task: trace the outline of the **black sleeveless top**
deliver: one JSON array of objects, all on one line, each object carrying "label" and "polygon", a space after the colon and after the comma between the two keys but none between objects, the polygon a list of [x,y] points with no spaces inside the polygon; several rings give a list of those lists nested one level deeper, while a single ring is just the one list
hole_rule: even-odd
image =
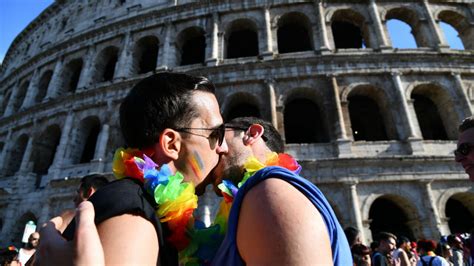
[{"label": "black sleeveless top", "polygon": [[[159,243],[159,257],[156,265],[178,265],[178,253],[175,247],[166,240],[170,233],[166,223],[161,224],[155,213],[155,208],[156,204],[153,197],[147,193],[139,181],[129,178],[114,181],[101,188],[92,195],[88,200],[93,203],[95,212],[95,225],[99,224],[107,219],[124,214],[132,214],[141,216],[149,221],[154,225],[157,235]],[[74,236],[75,226],[74,219],[62,235],[68,240],[72,240]]]}]

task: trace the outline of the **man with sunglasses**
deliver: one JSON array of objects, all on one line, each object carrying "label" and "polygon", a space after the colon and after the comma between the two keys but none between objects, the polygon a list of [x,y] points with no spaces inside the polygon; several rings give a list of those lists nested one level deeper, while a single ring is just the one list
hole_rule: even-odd
[{"label": "man with sunglasses", "polygon": [[[257,171],[243,183],[234,196],[228,220],[226,236],[213,260],[212,265],[334,265],[342,266],[352,265],[352,256],[346,237],[331,207],[320,190],[312,183],[298,174],[300,167],[293,168],[294,164],[280,164],[280,158],[277,166],[269,166]],[[220,196],[223,178],[236,185],[243,180],[244,173],[249,170],[243,167],[252,156],[262,163],[266,162],[272,152],[280,153],[284,152],[284,144],[277,130],[268,121],[250,117],[238,117],[226,123],[226,139],[229,150],[222,154],[219,163],[209,178],[196,189],[200,189],[208,183],[213,183],[215,192]]]},{"label": "man with sunglasses", "polygon": [[459,126],[458,130],[459,132],[459,136],[458,141],[457,148],[454,152],[455,154],[455,158],[456,162],[461,163],[469,177],[470,181],[474,182],[474,154],[473,150],[474,146],[474,117],[472,116],[463,120]]},{"label": "man with sunglasses", "polygon": [[[151,75],[137,83],[125,98],[120,107],[120,125],[127,146],[139,151],[133,156],[142,156],[137,161],[150,159],[159,166],[167,165],[173,176],[179,171],[184,177],[183,182],[191,183],[195,186],[201,183],[218,163],[220,154],[227,152],[227,146],[224,138],[225,130],[218,103],[214,94],[214,85],[206,78],[177,73],[164,72]],[[168,223],[161,223],[155,212],[160,205],[155,200],[156,195],[145,189],[146,184],[139,179],[127,177],[110,183],[99,190],[89,199],[94,205],[92,210],[89,204],[79,204],[79,218],[76,236],[64,236],[70,240],[75,240],[76,245],[71,246],[54,234],[54,227],[58,228],[61,220],[53,220],[42,230],[48,237],[39,260],[39,265],[69,265],[79,261],[85,263],[119,265],[178,265],[177,249],[170,241],[170,233],[173,229],[168,227]],[[85,239],[89,239],[97,250],[84,246]],[[90,224],[95,211],[96,232]],[[101,242],[97,243],[97,232]],[[136,172],[128,171],[132,176]],[[76,222],[71,222],[70,226],[74,226]],[[127,167],[128,160],[122,167]]]}]

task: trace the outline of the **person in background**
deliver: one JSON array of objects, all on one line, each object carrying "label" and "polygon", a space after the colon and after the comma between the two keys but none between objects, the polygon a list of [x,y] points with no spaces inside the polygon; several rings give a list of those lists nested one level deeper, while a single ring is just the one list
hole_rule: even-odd
[{"label": "person in background", "polygon": [[452,261],[454,265],[455,266],[464,266],[464,256],[463,243],[460,237],[454,234],[452,234],[447,237],[447,243],[451,246],[453,255],[452,256]]},{"label": "person in background", "polygon": [[380,232],[377,237],[377,240],[379,244],[377,248],[377,251],[373,254],[372,261],[372,265],[375,266],[387,266],[391,265],[392,261],[391,255],[394,250],[395,250],[396,246],[397,237],[393,234],[388,232]]},{"label": "person in background", "polygon": [[394,261],[397,261],[398,264],[402,266],[412,266],[416,265],[416,261],[413,257],[413,259],[409,258],[412,257],[410,253],[411,251],[411,243],[410,241],[407,237],[403,236],[399,236],[397,242],[397,249],[393,251],[392,256]]},{"label": "person in background", "polygon": [[353,260],[354,266],[371,266],[371,252],[370,248],[360,243],[359,243],[352,245],[351,249]]},{"label": "person in background", "polygon": [[465,171],[468,175],[470,181],[474,182],[474,154],[473,150],[474,146],[474,116],[470,116],[472,117],[465,118],[458,127],[459,135],[458,139],[457,148],[454,152],[455,156],[455,161],[461,164]]},{"label": "person in background", "polygon": [[361,236],[360,231],[356,228],[351,226],[344,228],[344,232],[351,248],[356,244],[362,244]]},{"label": "person in background", "polygon": [[25,247],[20,249],[18,253],[18,260],[21,265],[25,265],[28,261],[35,253],[39,243],[40,238],[40,234],[37,232],[35,232],[29,235],[28,241]]},{"label": "person in background", "polygon": [[449,266],[449,263],[442,257],[437,255],[434,251],[436,247],[436,242],[433,240],[420,240],[417,242],[417,246],[420,257],[420,259],[417,263],[417,266]]}]

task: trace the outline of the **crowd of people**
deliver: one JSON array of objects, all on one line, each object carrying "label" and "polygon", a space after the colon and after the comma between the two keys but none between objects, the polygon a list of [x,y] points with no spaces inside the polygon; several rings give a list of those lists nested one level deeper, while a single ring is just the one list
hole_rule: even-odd
[{"label": "crowd of people", "polygon": [[[247,264],[266,265],[426,265],[445,265],[437,263],[448,260],[434,255],[436,245],[431,240],[419,240],[415,246],[407,238],[383,232],[377,235],[370,247],[364,245],[355,229],[344,231],[324,195],[317,186],[300,175],[301,167],[296,160],[284,152],[284,141],[271,123],[257,118],[245,117],[223,122],[214,92],[214,85],[207,78],[162,71],[138,81],[120,105],[120,124],[126,147],[118,148],[114,156],[113,171],[118,180],[111,182],[99,175],[82,179],[75,199],[76,211],[67,210],[40,228],[41,240],[38,250],[28,262],[34,265],[137,265],[243,265]],[[224,199],[212,226],[206,227],[192,215],[197,206],[197,196],[204,192],[207,185],[212,185],[215,192]],[[474,141],[474,122],[466,120],[462,128],[456,158],[466,169],[472,181],[470,166],[471,146]],[[449,236],[445,242],[441,241],[439,255],[444,254],[456,266],[459,260],[459,247],[451,243]],[[470,245],[463,244],[462,263],[472,263],[465,247]]]},{"label": "crowd of people", "polygon": [[351,248],[354,266],[474,266],[474,260],[472,250],[472,239],[471,234],[467,233],[444,236],[437,241],[429,239],[421,239],[417,241],[413,241],[405,236],[400,236],[387,232],[380,232],[374,237],[374,241],[369,246],[363,245],[359,230],[353,227],[347,227],[344,231]]}]

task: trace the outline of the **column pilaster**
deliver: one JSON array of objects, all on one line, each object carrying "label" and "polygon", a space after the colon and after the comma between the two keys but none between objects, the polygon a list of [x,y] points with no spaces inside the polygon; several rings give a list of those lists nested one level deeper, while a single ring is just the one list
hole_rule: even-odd
[{"label": "column pilaster", "polygon": [[342,110],[339,92],[339,87],[337,81],[336,75],[330,75],[329,77],[330,79],[332,90],[333,103],[336,109],[336,119],[335,124],[337,149],[338,157],[350,157],[352,153],[352,145],[351,140],[347,137],[347,133],[345,128],[345,124]]},{"label": "column pilaster", "polygon": [[38,86],[39,78],[38,69],[35,69],[26,92],[25,98],[23,102],[20,107],[20,110],[24,109],[32,105],[33,104],[33,100],[36,95],[38,91]]},{"label": "column pilaster", "polygon": [[78,83],[76,91],[80,91],[88,89],[91,85],[92,83],[92,79],[93,75],[96,70],[94,64],[95,47],[89,47],[87,51],[86,55],[84,58],[84,65],[81,71],[80,77]]},{"label": "column pilaster", "polygon": [[17,80],[14,85],[12,91],[10,98],[4,113],[3,115],[4,117],[7,116],[11,115],[14,111],[14,104],[17,99],[19,88],[19,80]]},{"label": "column pilaster", "polygon": [[264,37],[263,35],[264,41],[264,45],[263,50],[261,54],[264,60],[269,60],[273,59],[273,50],[272,45],[273,41],[272,39],[271,20],[270,9],[267,5],[263,10],[265,20],[265,24]]},{"label": "column pilaster", "polygon": [[219,15],[217,12],[213,12],[212,17],[212,32],[211,32],[209,40],[210,40],[210,44],[207,49],[206,56],[206,65],[209,66],[215,66],[218,64],[219,58],[219,52],[218,54],[219,46],[219,39],[218,35],[219,31],[219,26],[220,22],[219,19]]},{"label": "column pilaster", "polygon": [[59,144],[54,157],[53,163],[50,169],[54,169],[53,179],[54,178],[58,178],[59,173],[59,169],[63,163],[65,159],[64,157],[65,155],[66,149],[68,145],[68,141],[74,118],[74,114],[73,112],[69,112],[67,116],[63,127],[62,130]]},{"label": "column pilaster", "polygon": [[272,79],[266,79],[265,81],[265,85],[267,88],[267,90],[269,98],[269,102],[270,116],[272,124],[275,128],[278,128],[277,110],[276,105],[277,105],[276,100],[275,86],[275,81]]},{"label": "column pilaster", "polygon": [[[329,53],[331,49],[330,48],[329,44],[327,31],[326,26],[325,14],[323,5],[322,0],[318,0],[316,1],[315,2],[315,7],[317,18],[318,19],[316,24],[318,28],[317,29],[317,37],[319,38],[315,38],[315,50],[320,53],[322,54]],[[320,43],[319,47],[316,47],[316,40],[320,40],[321,43]]]},{"label": "column pilaster", "polygon": [[435,39],[435,44],[436,48],[440,51],[444,49],[449,49],[449,45],[447,45],[440,31],[440,29],[434,18],[430,8],[430,4],[429,4],[428,0],[423,0],[423,7],[425,8],[425,12],[427,16],[427,21],[433,36]]},{"label": "column pilaster", "polygon": [[459,105],[461,108],[463,113],[461,119],[461,120],[472,115],[473,114],[471,104],[462,80],[461,74],[452,72],[451,74],[453,77],[455,81],[456,87],[456,93],[458,97]]},{"label": "column pilaster", "polygon": [[48,100],[49,99],[56,97],[60,86],[61,86],[62,77],[61,76],[64,62],[64,58],[59,58],[54,68],[51,80],[48,86],[46,95],[43,100],[43,102]]},{"label": "column pilaster", "polygon": [[128,77],[130,73],[130,66],[132,63],[131,57],[133,46],[133,42],[131,42],[131,33],[127,32],[124,37],[123,42],[122,48],[120,53],[118,61],[115,68],[115,72],[114,79],[124,79]]},{"label": "column pilaster", "polygon": [[377,6],[375,0],[370,0],[369,9],[370,14],[378,41],[378,48],[381,50],[389,49],[390,47],[388,43],[384,29],[382,25],[380,17]]}]

